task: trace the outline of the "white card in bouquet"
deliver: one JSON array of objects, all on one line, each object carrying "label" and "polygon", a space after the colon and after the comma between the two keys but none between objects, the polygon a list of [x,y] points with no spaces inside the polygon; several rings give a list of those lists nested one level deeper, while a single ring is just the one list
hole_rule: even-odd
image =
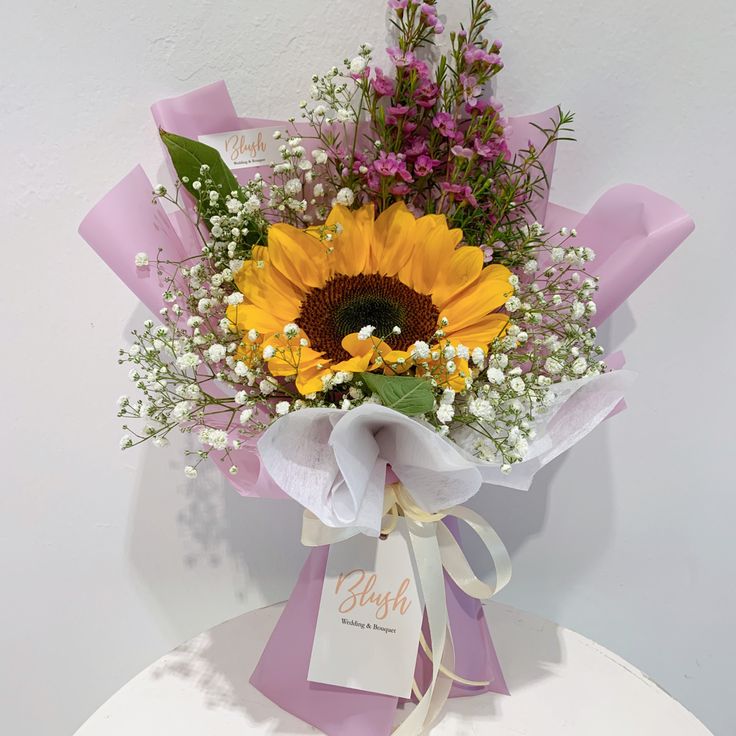
[{"label": "white card in bouquet", "polygon": [[410,696],[417,655],[424,607],[405,522],[400,518],[396,528],[384,541],[360,534],[330,547],[308,675],[310,681],[406,698]]},{"label": "white card in bouquet", "polygon": [[278,162],[282,160],[279,148],[283,141],[274,139],[273,134],[280,129],[276,127],[262,127],[214,134],[200,135],[199,141],[216,149],[231,169],[268,166],[271,162]]}]

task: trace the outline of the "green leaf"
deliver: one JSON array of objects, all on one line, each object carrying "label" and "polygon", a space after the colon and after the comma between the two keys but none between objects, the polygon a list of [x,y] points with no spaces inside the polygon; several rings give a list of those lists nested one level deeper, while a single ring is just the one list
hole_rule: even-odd
[{"label": "green leaf", "polygon": [[161,137],[169,152],[172,162],[180,180],[190,194],[199,200],[199,192],[192,187],[193,182],[201,179],[200,169],[202,165],[209,165],[209,175],[215,185],[221,188],[223,194],[238,190],[239,185],[235,177],[216,149],[200,142],[160,130]]},{"label": "green leaf", "polygon": [[410,416],[421,414],[431,411],[434,405],[434,398],[430,382],[421,378],[406,376],[387,376],[380,374],[362,373],[361,377],[369,389],[380,397],[385,406]]}]

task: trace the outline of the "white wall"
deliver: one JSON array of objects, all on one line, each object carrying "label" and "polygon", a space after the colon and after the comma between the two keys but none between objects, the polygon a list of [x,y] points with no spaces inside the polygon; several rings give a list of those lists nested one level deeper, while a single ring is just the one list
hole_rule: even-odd
[{"label": "white wall", "polygon": [[[2,438],[0,664],[0,724],[12,736],[70,734],[101,702],[148,662],[194,633],[244,610],[286,597],[304,553],[297,544],[299,511],[283,502],[244,502],[213,475],[185,482],[177,449],[119,453],[114,401],[125,389],[125,374],[116,364],[116,349],[130,327],[146,318],[134,299],[76,234],[76,225],[95,200],[140,160],[155,179],[161,158],[147,106],[153,101],[226,77],[241,112],[279,118],[290,114],[308,86],[310,74],[346,57],[364,39],[382,47],[387,29],[381,0],[243,1],[83,0],[73,3],[4,0],[0,27],[3,244]],[[733,407],[733,244],[726,212],[733,199],[736,35],[731,1],[642,0],[499,3],[497,33],[507,44],[500,93],[513,114],[541,109],[558,102],[577,110],[578,144],[563,148],[555,183],[557,201],[583,209],[611,184],[633,180],[667,193],[695,215],[697,232],[613,318],[604,334],[610,345],[623,347],[640,380],[629,396],[629,408],[540,476],[531,492],[492,491],[478,501],[514,550],[516,576],[503,598],[593,637],[643,669],[721,735],[736,732],[733,678],[735,601],[732,520],[736,511],[728,462]],[[464,1],[443,1],[450,21],[463,14]]]}]

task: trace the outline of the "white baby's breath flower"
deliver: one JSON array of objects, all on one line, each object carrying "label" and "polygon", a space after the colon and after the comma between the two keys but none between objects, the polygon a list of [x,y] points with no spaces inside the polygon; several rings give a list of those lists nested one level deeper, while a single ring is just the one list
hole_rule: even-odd
[{"label": "white baby's breath flower", "polygon": [[510,381],[510,385],[513,391],[519,395],[523,394],[526,390],[526,386],[524,381],[522,378],[517,376]]},{"label": "white baby's breath flower", "polygon": [[208,358],[213,362],[218,362],[224,359],[226,352],[226,348],[222,345],[216,343],[209,347],[207,351]]},{"label": "white baby's breath flower", "polygon": [[196,468],[190,465],[186,465],[184,469],[184,473],[188,478],[192,479],[196,478],[198,473]]},{"label": "white baby's breath flower", "polygon": [[172,411],[172,416],[178,421],[180,421],[188,418],[193,408],[193,404],[190,400],[185,400],[176,403]]},{"label": "white baby's breath flower", "polygon": [[240,413],[239,420],[241,424],[246,424],[251,420],[253,413],[253,408],[246,408]]},{"label": "white baby's breath flower", "polygon": [[355,199],[355,195],[353,191],[348,187],[344,187],[337,192],[336,198],[336,202],[341,205],[346,206],[351,206]]},{"label": "white baby's breath flower", "polygon": [[361,56],[355,56],[351,61],[349,66],[351,74],[359,74],[364,71],[367,63],[365,57]]},{"label": "white baby's breath flower", "polygon": [[563,368],[563,364],[557,359],[553,357],[549,357],[545,362],[544,368],[546,372],[552,375],[557,375],[561,373]]},{"label": "white baby's breath flower", "polygon": [[293,178],[286,182],[284,189],[285,193],[289,196],[294,196],[300,193],[302,188],[302,182],[297,178]]},{"label": "white baby's breath flower", "polygon": [[227,434],[224,430],[220,430],[208,427],[204,427],[200,429],[199,436],[199,440],[203,445],[208,445],[217,450],[222,450],[226,449],[228,442],[228,438]]},{"label": "white baby's breath flower", "polygon": [[177,364],[180,369],[184,370],[193,368],[200,364],[201,360],[197,354],[192,352],[186,352],[178,357],[176,361]]},{"label": "white baby's breath flower", "polygon": [[149,265],[149,258],[147,252],[140,252],[136,254],[134,261],[137,268],[141,268],[145,267]]},{"label": "white baby's breath flower", "polygon": [[487,371],[486,375],[489,383],[496,385],[500,385],[504,382],[505,378],[503,371],[498,368],[499,367],[491,366]]},{"label": "white baby's breath flower", "polygon": [[364,341],[369,339],[375,330],[375,327],[372,325],[366,325],[359,330],[358,335],[358,340]]},{"label": "white baby's breath flower", "polygon": [[429,358],[430,354],[430,350],[429,346],[426,342],[422,341],[418,341],[414,343],[413,349],[411,354],[413,358],[417,358],[423,360]]},{"label": "white baby's breath flower", "polygon": [[482,421],[492,421],[495,415],[491,402],[486,399],[475,398],[470,401],[468,407],[470,413]]},{"label": "white baby's breath flower", "polygon": [[586,358],[580,355],[573,363],[571,367],[572,372],[578,375],[582,375],[586,370],[588,366]]},{"label": "white baby's breath flower", "polygon": [[325,164],[328,159],[328,154],[324,150],[320,149],[316,149],[312,152],[312,156],[317,164]]},{"label": "white baby's breath flower", "polygon": [[282,416],[286,415],[290,409],[290,405],[288,401],[281,401],[276,404],[275,411],[277,415]]},{"label": "white baby's breath flower", "polygon": [[436,415],[439,422],[446,424],[450,422],[454,418],[455,411],[452,405],[448,403],[441,403],[436,411]]}]

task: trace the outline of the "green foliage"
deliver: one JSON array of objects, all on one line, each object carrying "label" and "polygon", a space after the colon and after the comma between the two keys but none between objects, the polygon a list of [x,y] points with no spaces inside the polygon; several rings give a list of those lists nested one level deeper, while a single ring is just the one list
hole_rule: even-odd
[{"label": "green foliage", "polygon": [[200,193],[193,188],[193,183],[201,178],[201,166],[209,167],[208,176],[219,189],[225,194],[239,190],[239,184],[233,174],[216,149],[200,142],[160,130],[161,137],[168,150],[173,164],[179,178],[188,192],[198,199]]},{"label": "green foliage", "polygon": [[361,377],[370,391],[380,397],[384,406],[410,416],[423,414],[431,411],[434,405],[434,400],[432,388],[429,382],[422,378],[407,376],[388,376],[380,374],[362,373]]}]

